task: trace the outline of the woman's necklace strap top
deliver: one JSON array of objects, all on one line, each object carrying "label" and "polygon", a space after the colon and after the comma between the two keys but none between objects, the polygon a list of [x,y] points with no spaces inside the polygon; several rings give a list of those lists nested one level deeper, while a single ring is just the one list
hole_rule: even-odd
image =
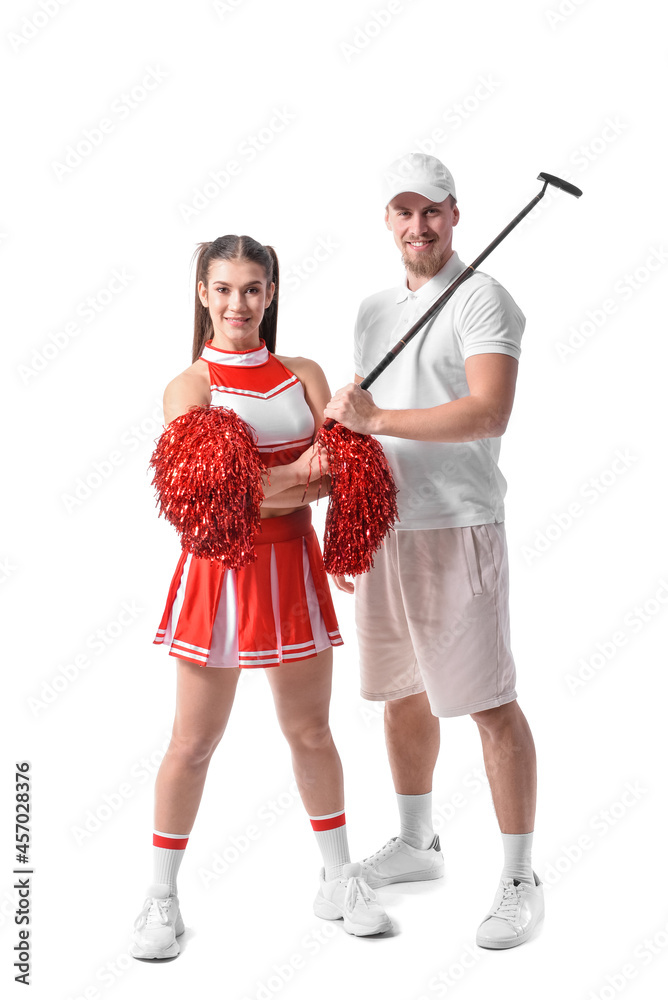
[{"label": "woman's necklace strap top", "polygon": [[255,431],[259,452],[266,466],[282,465],[296,460],[312,442],[315,428],[313,414],[306,401],[300,379],[267,350],[263,340],[258,348],[240,352],[228,352],[212,347],[209,340],[200,355],[209,365],[211,405],[230,407]]}]

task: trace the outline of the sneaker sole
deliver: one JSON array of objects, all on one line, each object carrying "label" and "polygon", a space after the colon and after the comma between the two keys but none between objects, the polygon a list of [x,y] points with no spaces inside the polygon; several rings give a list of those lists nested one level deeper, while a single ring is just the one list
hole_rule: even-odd
[{"label": "sneaker sole", "polygon": [[130,952],[133,957],[139,959],[151,959],[156,960],[172,958],[177,956],[180,951],[179,942],[175,941],[166,949],[146,949],[134,943],[131,945]]},{"label": "sneaker sole", "polygon": [[373,889],[396,883],[420,881],[434,880],[444,877],[445,871],[444,865],[428,871],[420,871],[401,874],[395,876],[379,877],[363,873],[361,876],[367,883]]},{"label": "sneaker sole", "polygon": [[360,925],[352,923],[349,919],[344,917],[343,923],[343,927],[346,932],[354,936],[369,936],[383,933],[392,929],[392,923],[387,916],[375,926],[371,927],[367,925]]},{"label": "sneaker sole", "polygon": [[368,936],[383,933],[393,927],[389,917],[385,916],[374,926],[353,923],[349,918],[345,916],[342,909],[331,901],[324,899],[318,899],[314,904],[314,913],[320,918],[328,920],[336,920],[343,919],[343,927],[346,932],[355,936]]},{"label": "sneaker sole", "polygon": [[[134,941],[131,942],[130,953],[133,957],[140,959],[157,960],[176,957],[180,952],[180,945],[176,939],[167,949],[156,949],[146,948]],[[177,938],[183,934],[185,930],[185,926],[179,912],[175,927],[175,937]]]},{"label": "sneaker sole", "polygon": [[492,950],[504,950],[519,946],[531,939],[542,926],[544,917],[542,915],[530,932],[521,937],[506,941],[497,941],[489,940],[476,936],[476,945],[482,948]]}]

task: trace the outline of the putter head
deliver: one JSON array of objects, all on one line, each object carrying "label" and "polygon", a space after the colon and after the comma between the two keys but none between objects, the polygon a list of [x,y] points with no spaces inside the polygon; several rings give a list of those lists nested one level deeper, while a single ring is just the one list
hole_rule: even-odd
[{"label": "putter head", "polygon": [[574,196],[579,198],[583,192],[579,188],[556,176],[543,172],[538,174],[538,179],[543,181],[547,184],[550,184]]}]

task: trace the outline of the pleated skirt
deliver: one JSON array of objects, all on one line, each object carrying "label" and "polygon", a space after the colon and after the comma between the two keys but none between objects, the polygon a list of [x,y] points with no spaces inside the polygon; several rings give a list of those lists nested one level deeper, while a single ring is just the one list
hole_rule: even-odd
[{"label": "pleated skirt", "polygon": [[170,655],[188,660],[203,666],[246,668],[267,667],[312,657],[328,647],[342,644],[327,577],[317,537],[312,526],[310,506],[287,515],[263,519],[255,539],[256,561],[238,570],[229,569],[183,551],[171,582],[165,608],[153,643],[166,646]]}]

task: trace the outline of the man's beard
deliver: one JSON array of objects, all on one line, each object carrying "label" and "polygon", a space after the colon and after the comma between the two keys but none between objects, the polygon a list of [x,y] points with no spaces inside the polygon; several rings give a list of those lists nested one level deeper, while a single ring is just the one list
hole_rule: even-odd
[{"label": "man's beard", "polygon": [[417,277],[432,277],[439,271],[442,265],[442,253],[435,245],[428,254],[423,253],[410,255],[410,251],[402,251],[402,260],[406,270]]}]

